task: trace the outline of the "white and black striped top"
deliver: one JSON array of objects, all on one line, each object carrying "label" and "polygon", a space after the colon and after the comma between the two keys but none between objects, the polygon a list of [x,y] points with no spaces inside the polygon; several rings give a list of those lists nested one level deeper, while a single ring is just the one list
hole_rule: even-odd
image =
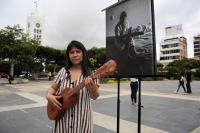
[{"label": "white and black striped top", "polygon": [[[79,99],[77,103],[74,107],[67,109],[67,110],[64,116],[59,120],[55,120],[55,123],[53,129],[53,133],[92,133],[93,131],[93,126],[92,107],[91,103],[90,94],[89,92],[85,87],[79,91]],[[54,80],[55,83],[60,84],[60,88],[58,89],[57,94],[58,94],[65,88],[72,88],[80,83],[85,80],[86,77],[83,76],[83,73],[77,80],[72,83],[72,80],[71,82],[70,77],[65,68],[62,68],[58,73],[55,79]],[[97,84],[98,80],[95,80],[95,83]]]}]

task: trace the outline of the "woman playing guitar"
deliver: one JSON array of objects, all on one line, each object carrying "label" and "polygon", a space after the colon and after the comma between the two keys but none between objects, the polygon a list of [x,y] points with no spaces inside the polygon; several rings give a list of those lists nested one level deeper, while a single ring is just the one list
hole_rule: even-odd
[{"label": "woman playing guitar", "polygon": [[[91,75],[94,70],[93,66],[89,60],[88,55],[85,48],[83,44],[77,41],[72,41],[68,46],[66,52],[66,66],[61,69],[56,76],[51,87],[47,91],[46,96],[46,100],[47,98],[49,104],[47,109],[49,113],[49,118],[55,120],[55,123],[53,129],[53,133],[93,133],[93,122],[92,124],[93,119],[92,114],[91,99],[95,100],[99,97],[98,86],[98,79],[93,79],[88,75]],[[67,94],[63,94],[63,98],[60,94],[65,92],[72,92],[74,88],[80,84],[80,83],[84,83],[83,87],[77,92],[71,96],[70,93]],[[69,106],[64,108],[62,102],[66,102]],[[68,97],[69,101],[63,101],[64,97]],[[73,100],[77,100],[73,106],[70,105],[75,101]],[[59,113],[63,113],[62,117],[59,116]],[[54,112],[58,113],[55,115],[54,114]]]}]

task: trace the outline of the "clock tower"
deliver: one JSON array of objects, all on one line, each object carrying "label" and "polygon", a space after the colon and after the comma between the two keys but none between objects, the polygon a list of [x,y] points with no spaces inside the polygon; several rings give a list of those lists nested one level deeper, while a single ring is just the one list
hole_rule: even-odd
[{"label": "clock tower", "polygon": [[44,42],[45,38],[44,40],[45,34],[45,21],[44,16],[40,16],[37,8],[37,4],[35,1],[36,6],[35,10],[32,14],[31,12],[31,16],[28,16],[26,24],[26,31],[29,37],[32,38],[37,39],[39,43],[39,44],[44,45],[45,45]]}]

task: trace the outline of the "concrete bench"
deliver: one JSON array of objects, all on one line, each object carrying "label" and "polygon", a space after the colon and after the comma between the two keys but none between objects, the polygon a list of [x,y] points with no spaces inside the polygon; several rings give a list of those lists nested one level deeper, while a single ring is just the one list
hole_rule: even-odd
[{"label": "concrete bench", "polygon": [[22,78],[21,83],[28,83],[30,81],[27,79],[23,79]]},{"label": "concrete bench", "polygon": [[17,82],[18,84],[22,83],[22,79],[21,78],[17,78]]},{"label": "concrete bench", "polygon": [[17,84],[17,80],[11,80],[11,84]]}]

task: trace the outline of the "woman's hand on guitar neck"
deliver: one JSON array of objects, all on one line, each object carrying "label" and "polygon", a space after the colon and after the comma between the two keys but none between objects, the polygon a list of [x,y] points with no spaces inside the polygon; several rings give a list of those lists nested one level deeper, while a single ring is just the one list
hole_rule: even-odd
[{"label": "woman's hand on guitar neck", "polygon": [[61,110],[62,103],[61,105],[57,99],[61,98],[61,96],[57,96],[49,94],[46,96],[46,97],[48,101],[52,104],[52,106],[58,110]]},{"label": "woman's hand on guitar neck", "polygon": [[87,77],[85,81],[85,86],[87,90],[91,93],[95,92],[96,90],[97,92],[97,85],[96,85],[91,77]]},{"label": "woman's hand on guitar neck", "polygon": [[87,77],[85,81],[85,85],[86,89],[90,92],[90,99],[91,97],[94,101],[95,100],[99,97],[98,86],[96,85],[91,77]]}]

